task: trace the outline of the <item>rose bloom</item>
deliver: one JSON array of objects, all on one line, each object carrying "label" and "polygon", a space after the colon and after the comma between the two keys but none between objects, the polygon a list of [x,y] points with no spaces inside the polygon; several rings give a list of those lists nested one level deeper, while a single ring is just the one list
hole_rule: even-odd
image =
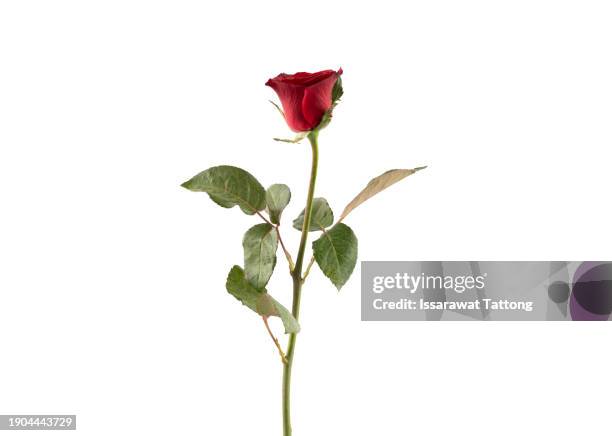
[{"label": "rose bloom", "polygon": [[332,91],[337,80],[342,73],[342,68],[337,71],[331,70],[326,70],[314,73],[300,72],[291,75],[282,73],[266,82],[266,86],[270,86],[278,94],[284,111],[286,122],[293,131],[298,132],[310,131],[317,127],[320,123],[324,114],[332,107]]}]

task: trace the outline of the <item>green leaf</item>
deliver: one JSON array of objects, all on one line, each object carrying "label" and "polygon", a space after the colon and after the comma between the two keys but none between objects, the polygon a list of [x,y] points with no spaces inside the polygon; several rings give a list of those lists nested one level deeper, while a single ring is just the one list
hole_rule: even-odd
[{"label": "green leaf", "polygon": [[427,167],[425,166],[412,169],[396,169],[390,170],[371,180],[367,185],[345,208],[339,220],[340,223],[350,212],[367,200],[392,185],[407,177]]},{"label": "green leaf", "polygon": [[298,333],[300,330],[300,326],[298,322],[294,317],[290,311],[277,301],[268,294],[265,294],[271,301],[275,309],[275,313],[272,313],[271,316],[276,316],[280,317],[285,329],[285,334],[294,333]]},{"label": "green leaf", "polygon": [[[334,220],[333,213],[327,201],[323,198],[314,198],[312,204],[311,223],[310,221],[309,231],[320,231],[332,225]],[[301,231],[303,227],[305,210],[303,210],[297,218],[293,222],[293,227]]]},{"label": "green leaf", "polygon": [[235,205],[234,203],[230,201],[226,201],[212,194],[209,194],[210,199],[217,204],[222,207],[226,208],[230,208],[234,206]]},{"label": "green leaf", "polygon": [[266,205],[265,200],[265,190],[261,184],[251,174],[244,170],[236,167],[224,165],[210,168],[198,174],[189,180],[183,183],[181,186],[192,191],[199,192],[207,192],[214,202],[223,207],[230,208],[238,205],[244,213],[251,215],[264,209]]},{"label": "green leaf", "polygon": [[274,227],[266,222],[252,227],[245,233],[243,240],[245,273],[248,281],[257,289],[263,289],[269,280],[276,264],[276,254],[278,243],[277,233]]},{"label": "green leaf", "polygon": [[338,78],[334,85],[332,92],[332,104],[335,106],[340,98],[342,97],[343,93],[342,80],[340,76],[338,76]]},{"label": "green leaf", "polygon": [[229,293],[252,310],[262,316],[276,316],[280,317],[285,328],[285,333],[297,333],[300,329],[299,323],[285,307],[268,294],[265,289],[259,290],[253,287],[246,278],[243,269],[235,264],[229,272],[226,283],[226,288]]},{"label": "green leaf", "polygon": [[256,312],[262,316],[274,316],[277,312],[276,307],[274,303],[272,298],[266,293],[262,293],[258,298],[256,302]]},{"label": "green leaf", "polygon": [[266,202],[271,222],[275,224],[280,224],[281,214],[290,201],[291,197],[291,193],[289,187],[283,184],[274,184],[269,187],[266,192]]},{"label": "green leaf", "polygon": [[323,233],[320,238],[313,242],[313,250],[315,259],[323,272],[339,290],[346,283],[353,271],[356,264],[358,251],[358,241],[352,229],[343,223],[338,223],[329,230]]},{"label": "green leaf", "polygon": [[264,291],[258,290],[251,285],[246,279],[243,269],[236,265],[233,266],[228,275],[226,282],[226,288],[228,292],[250,309],[258,313],[257,303],[259,298]]}]

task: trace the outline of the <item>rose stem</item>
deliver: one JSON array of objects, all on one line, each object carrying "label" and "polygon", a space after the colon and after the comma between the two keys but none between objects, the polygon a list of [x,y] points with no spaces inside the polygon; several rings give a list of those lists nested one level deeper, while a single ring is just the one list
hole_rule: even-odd
[{"label": "rose stem", "polygon": [[[314,194],[318,163],[318,130],[313,130],[308,134],[308,138],[311,144],[312,150],[312,163],[310,179],[301,237],[300,243],[294,269],[291,274],[293,279],[293,293],[292,314],[296,320],[299,320],[299,312],[302,286],[303,282],[302,275],[302,269],[309,228],[311,219],[312,205]],[[282,403],[283,415],[283,436],[290,436],[292,435],[290,413],[290,391],[292,367],[293,360],[296,342],[297,333],[290,333],[283,373]]]}]

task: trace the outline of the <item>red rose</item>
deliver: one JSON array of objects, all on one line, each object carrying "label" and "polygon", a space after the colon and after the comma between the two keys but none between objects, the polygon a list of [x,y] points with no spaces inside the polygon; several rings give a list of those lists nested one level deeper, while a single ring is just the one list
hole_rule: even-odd
[{"label": "red rose", "polygon": [[266,82],[266,86],[270,86],[278,95],[282,104],[286,120],[290,128],[296,132],[310,131],[319,125],[325,113],[333,107],[332,90],[342,72],[342,68],[337,71],[327,70],[314,73],[299,72],[291,75],[282,73]]}]

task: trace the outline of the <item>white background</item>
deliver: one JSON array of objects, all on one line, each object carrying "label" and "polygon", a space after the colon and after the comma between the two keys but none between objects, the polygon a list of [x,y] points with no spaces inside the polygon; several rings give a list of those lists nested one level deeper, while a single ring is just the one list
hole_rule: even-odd
[{"label": "white background", "polygon": [[[303,209],[309,165],[309,146],[275,143],[271,138],[291,134],[268,100],[277,98],[264,81],[278,73],[343,67],[345,93],[331,126],[321,134],[321,164],[316,194],[327,198],[337,214],[370,178],[390,168],[430,165],[428,169],[394,186],[354,212],[347,222],[359,235],[360,260],[609,260],[612,256],[609,191],[612,102],[612,11],[608,1],[447,1],[348,3],[321,1],[236,2],[124,1],[4,1],[0,6],[0,413],[77,413],[79,435],[280,435],[281,365],[260,320],[226,293],[223,283],[231,265],[242,262],[241,234],[257,221],[235,209],[221,210],[204,195],[182,190],[178,184],[207,167],[226,163],[248,168],[263,184],[288,183],[293,191],[287,222]],[[317,269],[305,289],[294,373],[294,435],[431,435],[602,434],[610,431],[609,406],[612,329],[605,323],[361,323],[359,267],[339,294]],[[268,289],[288,304],[290,289],[282,257]],[[285,238],[295,252],[299,233],[286,225]]]}]

